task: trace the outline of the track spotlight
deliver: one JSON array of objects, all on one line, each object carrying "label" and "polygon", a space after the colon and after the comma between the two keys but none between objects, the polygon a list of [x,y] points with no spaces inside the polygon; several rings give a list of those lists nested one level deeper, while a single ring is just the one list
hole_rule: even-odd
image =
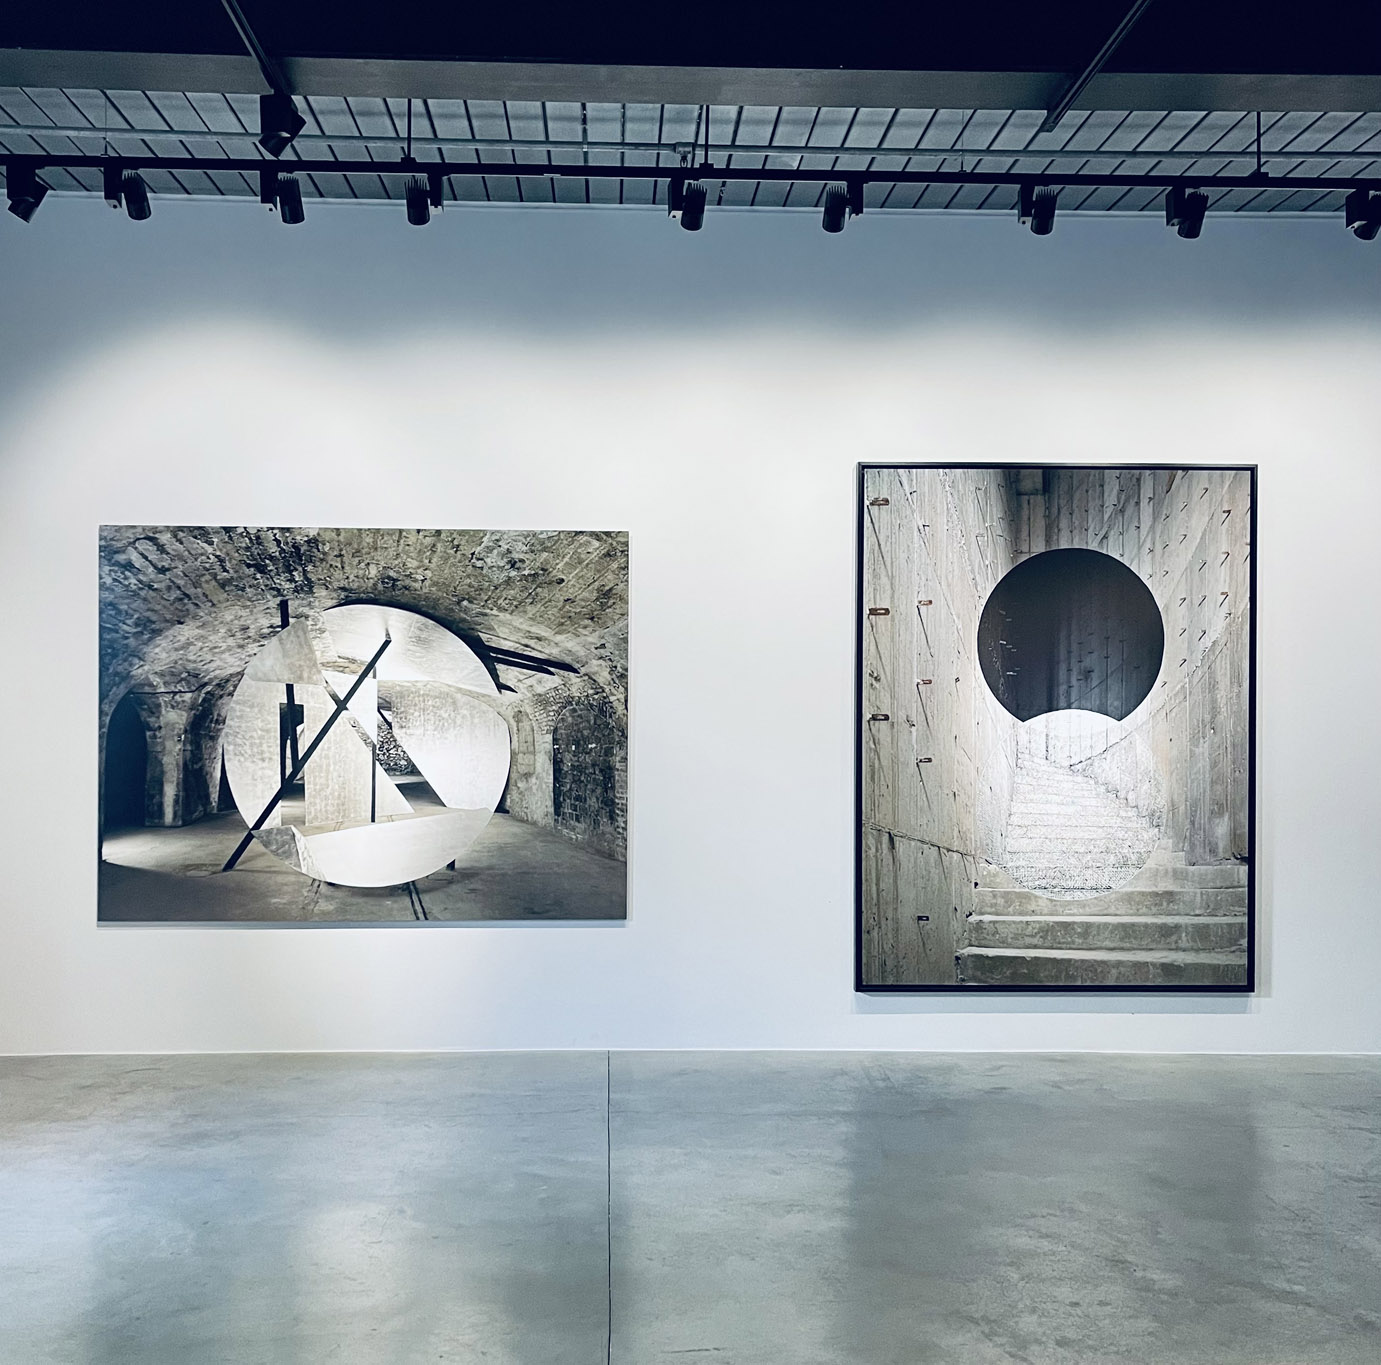
[{"label": "track spotlight", "polygon": [[103,168],[103,188],[105,201],[113,208],[117,209],[123,206],[132,221],[145,221],[151,216],[151,206],[146,185],[139,173],[125,168],[118,162],[107,162]]},{"label": "track spotlight", "polygon": [[302,223],[305,219],[300,183],[295,176],[286,175],[273,169],[260,170],[260,202],[272,211],[276,209],[285,224],[293,225]]},{"label": "track spotlight", "polygon": [[257,143],[271,156],[278,158],[305,126],[305,118],[297,109],[291,94],[277,92],[260,96],[260,135]]},{"label": "track spotlight", "polygon": [[842,185],[831,185],[826,188],[823,204],[822,225],[824,231],[828,233],[841,233],[846,223],[849,207],[849,198],[847,188]]},{"label": "track spotlight", "polygon": [[1359,187],[1348,194],[1345,201],[1345,221],[1349,230],[1361,240],[1374,240],[1381,231],[1381,195]]},{"label": "track spotlight", "polygon": [[431,215],[431,200],[427,182],[420,177],[410,177],[405,184],[405,195],[407,219],[411,225],[422,226],[429,223]]},{"label": "track spotlight", "polygon": [[12,159],[6,163],[6,192],[8,211],[26,223],[30,221],[48,193],[48,187],[38,180],[36,166],[28,159]]},{"label": "track spotlight", "polygon": [[703,223],[707,199],[707,189],[702,183],[694,182],[686,185],[680,220],[682,228],[689,231],[698,231]]},{"label": "track spotlight", "polygon": [[697,231],[702,227],[707,196],[705,186],[698,182],[687,182],[684,174],[670,176],[668,184],[668,216],[678,220],[684,230]]},{"label": "track spotlight", "polygon": [[125,174],[123,184],[125,209],[129,218],[134,221],[145,221],[151,216],[151,206],[147,188],[140,174],[130,170]]},{"label": "track spotlight", "polygon": [[684,174],[670,176],[668,183],[667,208],[668,216],[678,220],[683,228],[689,231],[697,231],[702,227],[707,196],[704,185],[695,181],[688,182]]},{"label": "track spotlight", "polygon": [[301,224],[305,219],[300,181],[293,175],[280,175],[278,179],[278,206],[280,217],[283,223],[291,225]]},{"label": "track spotlight", "polygon": [[831,185],[826,188],[823,202],[822,227],[826,232],[835,233],[841,232],[849,219],[862,215],[864,184],[862,179],[855,177],[842,184]]},{"label": "track spotlight", "polygon": [[1203,191],[1187,189],[1181,186],[1174,186],[1167,192],[1165,200],[1165,220],[1167,226],[1174,227],[1181,238],[1192,239],[1199,237],[1208,205],[1208,197]]},{"label": "track spotlight", "polygon": [[[445,201],[446,176],[436,171],[427,171],[425,178],[418,176],[410,177],[405,184],[405,198],[407,217],[410,224],[417,226],[426,225],[430,220],[431,210],[443,210]],[[411,161],[411,157],[404,160]]]},{"label": "track spotlight", "polygon": [[1028,226],[1035,235],[1048,235],[1053,231],[1058,191],[1048,186],[1023,184],[1019,187],[1018,202],[1018,218],[1020,223]]}]

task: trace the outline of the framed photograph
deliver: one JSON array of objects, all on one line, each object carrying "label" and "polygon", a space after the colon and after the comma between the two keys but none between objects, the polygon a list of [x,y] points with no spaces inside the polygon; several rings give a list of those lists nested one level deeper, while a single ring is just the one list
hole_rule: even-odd
[{"label": "framed photograph", "polygon": [[867,465],[859,470],[858,543],[855,989],[861,991],[1252,991],[1255,979],[1255,466]]},{"label": "framed photograph", "polygon": [[622,919],[626,914],[628,540],[623,532],[245,527],[106,526],[100,530],[100,793],[98,917],[101,922],[378,923]]}]

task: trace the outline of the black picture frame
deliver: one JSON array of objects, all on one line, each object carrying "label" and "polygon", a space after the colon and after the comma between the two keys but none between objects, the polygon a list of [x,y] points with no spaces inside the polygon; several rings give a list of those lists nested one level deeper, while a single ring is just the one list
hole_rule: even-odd
[{"label": "black picture frame", "polygon": [[[1258,922],[1257,720],[1258,646],[1258,465],[1250,464],[1030,462],[900,461],[865,461],[856,465],[855,520],[854,780],[854,993],[873,996],[982,994],[1049,997],[1063,995],[1133,995],[1248,996],[1257,992],[1259,943]],[[1246,861],[1246,901],[1245,978],[1239,982],[1191,983],[983,983],[958,981],[944,982],[883,982],[866,979],[864,943],[865,755],[868,720],[865,716],[865,657],[869,616],[865,580],[868,522],[867,477],[877,471],[1058,471],[1164,473],[1170,471],[1236,473],[1248,475],[1249,514],[1247,520],[1247,602]]]}]

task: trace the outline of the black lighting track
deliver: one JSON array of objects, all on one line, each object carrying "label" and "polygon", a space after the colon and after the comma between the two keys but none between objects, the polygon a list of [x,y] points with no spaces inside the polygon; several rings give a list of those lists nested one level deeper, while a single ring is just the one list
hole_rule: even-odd
[{"label": "black lighting track", "polygon": [[1381,191],[1381,177],[1309,175],[1273,176],[1263,170],[1238,174],[1132,173],[1067,173],[1052,168],[1038,172],[958,170],[867,170],[722,167],[705,164],[684,167],[497,162],[397,161],[322,159],[293,159],[274,162],[264,158],[246,158],[70,155],[42,153],[4,156],[6,164],[20,163],[32,169],[99,170],[116,160],[127,170],[188,171],[255,174],[268,169],[286,175],[398,176],[655,181],[681,180],[775,182],[827,185],[838,184],[923,185],[1149,189],[1190,188],[1207,192],[1252,189],[1343,191],[1354,189]]}]

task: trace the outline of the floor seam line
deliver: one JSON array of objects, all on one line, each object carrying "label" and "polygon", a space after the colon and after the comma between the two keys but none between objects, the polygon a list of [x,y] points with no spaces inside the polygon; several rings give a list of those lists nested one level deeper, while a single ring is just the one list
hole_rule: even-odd
[{"label": "floor seam line", "polygon": [[612,1284],[612,1147],[611,1124],[611,1052],[606,1049],[606,1295],[606,1350],[605,1365],[612,1365],[612,1315],[613,1307]]}]

